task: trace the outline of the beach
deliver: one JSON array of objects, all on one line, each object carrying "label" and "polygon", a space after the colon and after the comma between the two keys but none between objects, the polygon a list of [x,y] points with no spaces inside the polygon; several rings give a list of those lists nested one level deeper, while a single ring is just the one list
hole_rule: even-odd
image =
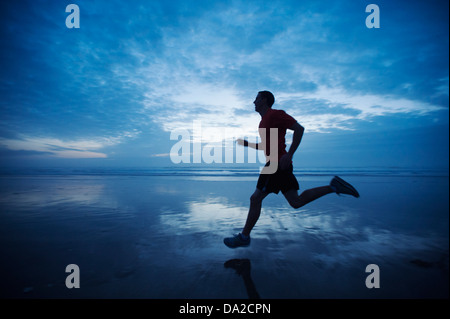
[{"label": "beach", "polygon": [[[126,170],[101,172],[85,170],[67,172],[63,171],[28,172],[24,174],[3,174],[0,178],[1,287],[0,298],[88,298],[229,299],[266,298],[270,299],[389,298],[448,298],[449,232],[449,186],[448,171],[444,174],[408,172],[398,174],[395,169],[381,173],[342,171],[339,175],[356,187],[361,195],[359,199],[331,194],[297,210],[290,207],[282,195],[270,195],[264,200],[261,216],[251,235],[253,243],[247,248],[229,249],[223,243],[223,238],[241,231],[247,215],[249,199],[256,186],[257,172],[229,170],[186,171],[180,169],[131,172]],[[328,184],[333,175],[328,172],[297,174],[301,190]],[[68,288],[66,266],[75,263],[79,268],[79,288]],[[379,288],[368,288],[366,267],[373,264],[379,267]]]}]

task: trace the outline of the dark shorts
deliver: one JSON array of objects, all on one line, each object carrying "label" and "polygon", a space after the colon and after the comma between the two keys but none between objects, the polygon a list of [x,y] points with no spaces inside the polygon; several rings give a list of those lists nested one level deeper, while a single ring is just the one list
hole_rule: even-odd
[{"label": "dark shorts", "polygon": [[[260,174],[257,184],[257,188],[262,191],[266,193],[274,193],[278,194],[280,190],[284,193],[292,189],[299,190],[299,185],[297,180],[293,173],[293,168],[292,163],[287,170],[282,170],[279,167],[276,172],[272,174]],[[268,162],[266,166],[270,165]]]}]

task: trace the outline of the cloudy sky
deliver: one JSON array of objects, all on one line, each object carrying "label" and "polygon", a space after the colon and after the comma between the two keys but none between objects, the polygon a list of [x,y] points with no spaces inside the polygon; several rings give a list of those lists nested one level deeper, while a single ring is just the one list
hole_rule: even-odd
[{"label": "cloudy sky", "polygon": [[[194,123],[200,123],[204,132],[221,132],[227,128],[233,133],[225,139],[240,137],[256,138],[259,119],[252,103],[259,90],[271,90],[277,99],[274,108],[283,109],[306,128],[304,139],[294,158],[297,166],[396,167],[435,167],[448,169],[449,67],[448,1],[315,0],[267,1],[107,0],[34,1],[8,0],[0,3],[0,161],[3,166],[22,165],[168,166],[172,164],[169,154],[177,140],[170,140],[171,133],[183,130],[193,133]],[[65,8],[70,3],[78,4],[80,11],[80,28],[67,29]],[[378,4],[380,11],[380,28],[367,28],[365,8],[370,3]],[[203,146],[222,139],[207,133],[201,135]]]}]

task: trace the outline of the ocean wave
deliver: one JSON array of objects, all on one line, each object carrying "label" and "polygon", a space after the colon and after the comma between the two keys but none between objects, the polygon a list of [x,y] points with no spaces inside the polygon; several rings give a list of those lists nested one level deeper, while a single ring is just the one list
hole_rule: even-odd
[{"label": "ocean wave", "polygon": [[[15,175],[22,176],[28,176],[32,175],[43,176],[49,176],[53,175],[60,176],[175,176],[184,177],[182,176],[237,177],[250,177],[257,176],[260,171],[261,167],[183,167],[163,167],[141,168],[106,168],[102,167],[88,168],[11,168],[4,168],[0,169],[0,175],[7,176]],[[335,175],[350,176],[375,176],[422,177],[449,177],[448,169],[424,168],[377,167],[357,168],[348,168],[337,167],[333,168],[318,168],[306,169],[300,168],[294,169],[294,174],[298,176],[331,176]]]}]

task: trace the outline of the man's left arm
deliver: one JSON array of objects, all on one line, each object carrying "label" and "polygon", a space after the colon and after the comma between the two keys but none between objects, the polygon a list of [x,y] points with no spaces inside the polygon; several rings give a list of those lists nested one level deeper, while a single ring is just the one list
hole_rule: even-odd
[{"label": "man's left arm", "polygon": [[304,127],[302,126],[297,122],[296,123],[289,128],[289,129],[294,131],[293,138],[291,145],[287,154],[286,154],[280,159],[280,163],[281,169],[287,169],[289,166],[292,160],[293,156],[299,145],[302,139],[304,131]]}]

